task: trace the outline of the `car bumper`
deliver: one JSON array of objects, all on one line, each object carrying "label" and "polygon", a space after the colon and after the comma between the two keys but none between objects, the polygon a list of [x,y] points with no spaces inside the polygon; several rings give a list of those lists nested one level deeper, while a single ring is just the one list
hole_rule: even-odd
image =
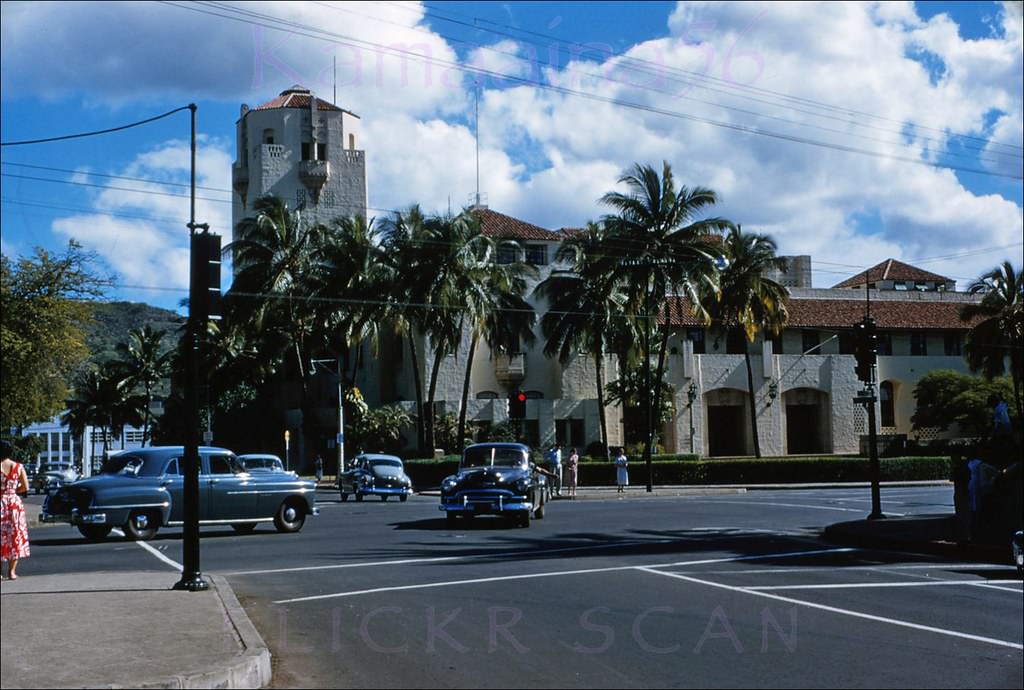
[{"label": "car bumper", "polygon": [[44,512],[40,513],[40,521],[44,523],[65,523],[73,525],[109,524],[107,513],[87,513],[83,514],[79,511],[75,510],[68,514],[55,514]]},{"label": "car bumper", "polygon": [[363,487],[357,490],[357,494],[368,495],[385,495],[389,496],[412,495],[412,489],[408,487]]},{"label": "car bumper", "polygon": [[498,495],[491,497],[464,496],[447,499],[443,499],[439,509],[447,513],[472,514],[500,514],[512,512],[533,511],[534,507],[533,503],[523,497]]}]

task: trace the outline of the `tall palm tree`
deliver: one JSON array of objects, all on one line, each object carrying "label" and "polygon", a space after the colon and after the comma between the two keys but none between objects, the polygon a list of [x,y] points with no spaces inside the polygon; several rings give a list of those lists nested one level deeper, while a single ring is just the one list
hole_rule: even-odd
[{"label": "tall palm tree", "polygon": [[307,342],[314,324],[313,312],[307,282],[317,271],[323,248],[323,226],[303,222],[300,213],[290,211],[284,201],[278,197],[263,196],[254,204],[255,216],[242,219],[236,228],[234,241],[224,248],[224,253],[232,256],[235,274],[224,304],[228,319],[238,326],[244,325],[251,335],[263,341],[268,346],[259,348],[264,357],[278,361],[293,354],[296,370],[304,378],[308,363]]},{"label": "tall palm tree", "polygon": [[986,273],[968,287],[968,292],[984,295],[980,303],[967,305],[961,310],[961,318],[965,321],[981,319],[970,331],[964,353],[968,364],[972,371],[981,372],[990,379],[1003,374],[1008,367],[1013,385],[1018,419],[1022,417],[1022,401],[1021,388],[1024,377],[1024,275],[1019,268],[1015,269],[1009,261],[1004,261],[1001,265]]},{"label": "tall palm tree", "polygon": [[534,294],[547,300],[547,309],[541,321],[542,332],[546,340],[544,350],[546,356],[556,356],[564,367],[578,351],[589,353],[594,357],[597,395],[602,444],[607,458],[609,452],[607,417],[605,410],[604,355],[608,345],[608,332],[613,321],[621,318],[626,300],[622,286],[614,281],[612,264],[617,260],[609,256],[604,247],[604,229],[599,223],[589,222],[582,233],[570,237],[561,244],[556,254],[556,261],[570,265],[569,271],[554,271],[535,288]]},{"label": "tall palm tree", "polygon": [[[609,251],[622,257],[612,275],[624,284],[629,299],[627,311],[640,327],[642,357],[648,368],[653,352],[652,331],[669,295],[684,295],[699,315],[706,316],[700,298],[716,285],[717,273],[715,261],[718,252],[708,238],[732,227],[731,221],[717,217],[697,219],[697,215],[718,202],[717,193],[701,186],[691,189],[683,185],[676,189],[670,165],[665,161],[660,175],[652,166],[636,164],[617,181],[626,186],[627,192],[607,192],[600,201],[616,210],[602,219],[607,230],[605,241]],[[646,385],[648,397],[661,388],[668,337],[667,321],[661,333],[657,375]],[[644,456],[650,477],[650,444],[645,443]],[[648,428],[644,437],[649,438],[654,429]],[[651,419],[657,418],[652,409]]]},{"label": "tall palm tree", "polygon": [[150,406],[156,389],[170,374],[170,362],[173,351],[163,346],[164,331],[156,331],[148,324],[142,328],[129,331],[127,342],[119,343],[116,348],[118,354],[121,373],[125,376],[127,386],[131,389],[138,388],[142,389],[143,427],[142,445],[145,446],[150,437]]},{"label": "tall palm tree", "polygon": [[[743,233],[739,225],[729,230],[722,244],[725,265],[719,274],[719,299],[715,303],[710,295],[704,300],[712,317],[712,328],[727,334],[742,332],[747,342],[753,342],[759,332],[768,331],[777,336],[788,320],[786,305],[788,294],[786,287],[765,276],[772,269],[785,269],[785,259],[777,256],[775,241],[767,235]],[[747,374],[749,411],[752,428],[755,457],[761,458],[752,371],[749,348],[745,346],[743,351]]]},{"label": "tall palm tree", "polygon": [[460,450],[464,441],[469,392],[475,354],[479,341],[483,339],[493,354],[510,354],[518,352],[521,343],[532,343],[535,339],[533,329],[536,319],[534,309],[524,297],[528,278],[535,278],[538,273],[535,267],[524,262],[498,263],[498,243],[480,233],[481,220],[478,214],[469,212],[470,221],[475,227],[470,231],[479,238],[475,243],[475,258],[467,260],[466,270],[454,278],[462,285],[457,287],[464,297],[465,308],[464,322],[468,327],[470,340],[464,375],[456,440]]},{"label": "tall palm tree", "polygon": [[405,337],[410,349],[417,412],[414,416],[417,432],[417,446],[421,449],[426,448],[423,380],[419,368],[417,337],[426,330],[427,312],[422,298],[426,291],[431,278],[429,271],[432,244],[429,239],[426,218],[418,206],[414,205],[404,211],[397,211],[382,223],[381,234],[384,253],[384,264],[389,272],[381,295],[388,301],[384,319],[398,336]]}]

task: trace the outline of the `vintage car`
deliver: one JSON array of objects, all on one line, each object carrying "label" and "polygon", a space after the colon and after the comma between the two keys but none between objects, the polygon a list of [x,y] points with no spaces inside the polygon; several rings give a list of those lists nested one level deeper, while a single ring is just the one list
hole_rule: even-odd
[{"label": "vintage car", "polygon": [[55,463],[42,463],[36,470],[31,478],[30,485],[35,494],[46,493],[78,479],[79,475],[69,462],[59,462]]},{"label": "vintage car", "polygon": [[271,454],[241,454],[238,458],[242,466],[247,472],[268,471],[286,472],[284,464],[278,456]]},{"label": "vintage car", "polygon": [[354,495],[356,501],[362,501],[365,495],[377,495],[385,502],[389,496],[398,496],[400,501],[405,501],[412,492],[412,482],[405,473],[402,461],[397,456],[382,454],[360,454],[353,459],[350,469],[340,474],[338,478],[338,485],[341,501],[347,501],[349,494]]},{"label": "vintage car", "polygon": [[[121,528],[130,540],[149,540],[161,526],[181,526],[184,521],[184,447],[166,446],[122,451],[109,456],[98,475],[66,485],[48,495],[43,504],[40,521],[73,523],[87,539],[103,539],[115,527]],[[228,449],[200,446],[199,519],[201,525],[229,524],[238,532],[250,532],[261,522],[272,522],[280,532],[295,532],[301,529],[307,516],[318,514],[314,482],[300,479],[289,473],[244,471],[235,455]]]},{"label": "vintage car", "polygon": [[543,520],[549,491],[546,473],[531,462],[529,448],[520,443],[482,443],[469,446],[464,450],[457,473],[444,479],[441,486],[441,510],[445,512],[448,521],[453,522],[459,515],[468,518],[483,514],[504,516],[523,527],[529,527],[531,517]]}]

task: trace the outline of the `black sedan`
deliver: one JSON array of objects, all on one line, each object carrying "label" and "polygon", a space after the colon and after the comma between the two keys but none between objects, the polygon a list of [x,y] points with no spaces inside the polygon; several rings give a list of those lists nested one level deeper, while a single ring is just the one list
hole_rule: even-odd
[{"label": "black sedan", "polygon": [[397,496],[403,503],[412,492],[412,482],[405,472],[401,459],[393,455],[379,454],[361,454],[353,459],[351,468],[339,475],[338,484],[341,500],[346,501],[349,495],[353,495],[356,501],[362,501],[366,495],[378,495],[384,502],[391,496]]},{"label": "black sedan", "polygon": [[469,446],[463,452],[458,473],[444,479],[441,488],[441,510],[445,512],[448,521],[453,523],[457,516],[468,518],[483,514],[497,515],[509,518],[521,527],[529,527],[531,518],[543,519],[548,495],[547,473],[530,462],[529,447],[518,443],[482,443]]},{"label": "black sedan", "polygon": [[[184,450],[181,445],[121,451],[106,460],[99,475],[63,486],[48,495],[42,507],[41,522],[70,522],[88,539],[103,539],[115,527],[121,527],[128,539],[145,540],[153,538],[160,527],[182,525],[184,521]],[[320,513],[315,501],[315,483],[299,479],[290,473],[270,472],[250,473],[245,471],[234,454],[224,448],[200,447],[199,506],[199,524],[229,524],[238,532],[250,532],[261,522],[272,522],[280,532],[295,532],[301,529],[307,516]]]}]

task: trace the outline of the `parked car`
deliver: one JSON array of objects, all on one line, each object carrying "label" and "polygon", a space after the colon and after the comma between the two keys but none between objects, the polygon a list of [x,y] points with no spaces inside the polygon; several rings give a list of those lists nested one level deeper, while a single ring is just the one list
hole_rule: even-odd
[{"label": "parked car", "polygon": [[286,472],[283,461],[277,456],[272,454],[241,454],[238,458],[243,468],[248,472],[267,471]]},{"label": "parked car", "polygon": [[360,454],[353,459],[351,468],[338,476],[338,485],[341,501],[347,501],[349,494],[354,495],[356,501],[362,501],[365,495],[377,495],[385,502],[389,496],[398,496],[399,500],[404,502],[412,492],[412,481],[405,473],[401,459],[393,455],[381,454]]},{"label": "parked car", "polygon": [[[87,539],[103,539],[115,527],[121,527],[130,540],[147,540],[154,537],[160,527],[182,525],[184,521],[184,447],[166,446],[122,451],[112,455],[105,461],[100,474],[62,487],[48,495],[43,505],[40,519],[44,522],[65,522],[75,525]],[[315,484],[286,472],[245,472],[237,458],[229,449],[200,446],[199,519],[202,525],[229,524],[238,532],[250,532],[261,522],[272,522],[280,532],[295,532],[301,529],[307,516],[320,514],[315,502]]]},{"label": "parked car", "polygon": [[469,446],[464,450],[457,473],[444,479],[441,486],[441,501],[440,510],[445,511],[448,522],[454,522],[457,516],[468,518],[483,514],[499,515],[510,519],[520,526],[529,527],[531,517],[543,520],[549,493],[546,474],[530,461],[530,452],[527,446],[517,443],[482,443]]},{"label": "parked car", "polygon": [[54,490],[65,484],[73,482],[79,478],[79,474],[69,462],[51,462],[40,464],[30,482],[31,487],[36,494],[47,492]]}]

